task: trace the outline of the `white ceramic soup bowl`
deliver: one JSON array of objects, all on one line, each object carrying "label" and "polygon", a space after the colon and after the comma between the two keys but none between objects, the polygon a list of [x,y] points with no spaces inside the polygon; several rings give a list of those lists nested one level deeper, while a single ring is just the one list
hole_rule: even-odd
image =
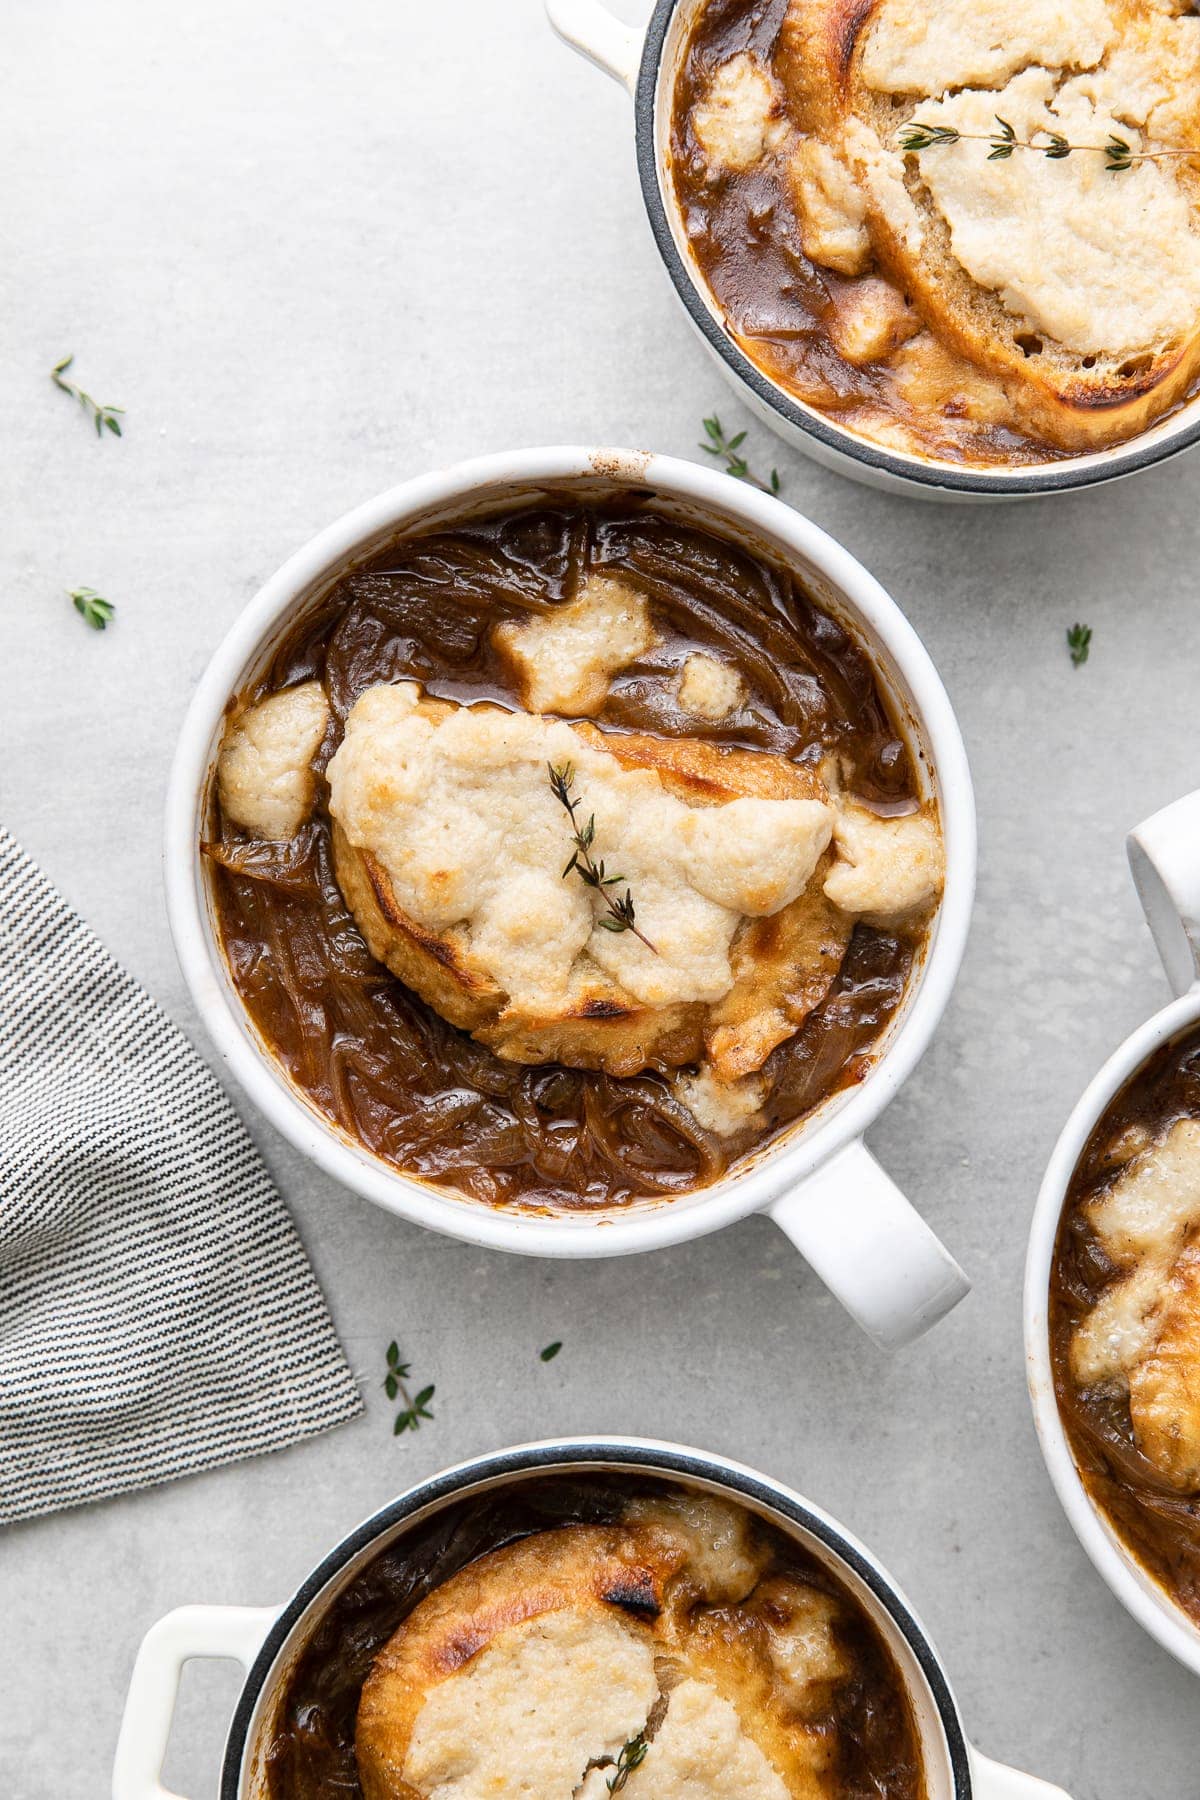
[{"label": "white ceramic soup bowl", "polygon": [[188,1659],[223,1657],[239,1661],[247,1673],[226,1740],[218,1800],[262,1800],[265,1739],[282,1682],[333,1602],[369,1561],[466,1499],[555,1478],[610,1473],[657,1477],[696,1491],[729,1497],[770,1522],[823,1563],[865,1609],[883,1638],[904,1681],[921,1743],[929,1800],[1067,1800],[1060,1789],[993,1762],[968,1745],[955,1699],[935,1648],[905,1596],[871,1553],[832,1518],[791,1490],[736,1463],[682,1447],[634,1439],[601,1438],[534,1444],[506,1450],[457,1466],[408,1491],[357,1528],[314,1569],[284,1607],[186,1606],[163,1617],[144,1638],[134,1665],[114,1765],[113,1800],[180,1800],[160,1784],[181,1667]]},{"label": "white ceramic soup bowl", "polygon": [[[246,607],[202,676],[185,721],[169,784],[164,880],[170,923],[181,965],[199,1012],[229,1072],[278,1129],[322,1168],[369,1199],[406,1219],[479,1245],[545,1256],[607,1256],[654,1249],[704,1234],[759,1210],[769,1212],[855,1317],[880,1341],[895,1345],[919,1334],[961,1298],[968,1286],[956,1264],[863,1146],[863,1134],[890,1100],[927,1045],[950,994],[963,951],[973,898],[975,859],[974,800],[963,743],[944,689],[916,634],[874,578],[820,529],[781,503],[725,475],[684,462],[638,452],[563,448],[522,450],[477,460],[403,484],[344,517],[295,554]],[[870,654],[899,730],[908,738],[921,785],[940,808],[946,852],[946,890],[921,963],[863,1081],[832,1096],[807,1119],[710,1187],[672,1198],[572,1216],[492,1208],[401,1173],[343,1134],[291,1081],[257,1035],[230,978],[219,944],[200,841],[227,702],[257,673],[298,615],[321,600],[348,570],[408,533],[541,501],[598,502],[631,489],[654,493],[656,510],[713,531],[795,570],[821,607],[842,621]]]},{"label": "white ceramic soup bowl", "polygon": [[1056,1402],[1048,1330],[1048,1297],[1057,1230],[1070,1182],[1089,1137],[1116,1096],[1163,1045],[1200,1028],[1200,794],[1198,790],[1159,812],[1131,833],[1127,847],[1134,881],[1175,998],[1126,1039],[1096,1075],[1071,1114],[1050,1159],[1034,1212],[1026,1269],[1024,1312],[1027,1373],[1039,1443],[1057,1495],[1082,1545],[1113,1593],[1153,1638],[1200,1676],[1200,1629],[1135,1558],[1088,1495],[1078,1472]]},{"label": "white ceramic soup bowl", "polygon": [[544,0],[549,20],[561,38],[626,88],[634,100],[637,161],[643,197],[657,248],[679,302],[735,392],[773,430],[820,462],[867,484],[943,500],[1005,500],[1082,488],[1127,476],[1176,454],[1200,440],[1200,395],[1126,443],[1099,451],[1017,468],[975,467],[889,449],[861,437],[789,393],[749,359],[724,326],[719,307],[693,257],[672,192],[667,161],[675,77],[693,24],[706,0],[657,0],[644,31],[620,22],[601,0]]}]

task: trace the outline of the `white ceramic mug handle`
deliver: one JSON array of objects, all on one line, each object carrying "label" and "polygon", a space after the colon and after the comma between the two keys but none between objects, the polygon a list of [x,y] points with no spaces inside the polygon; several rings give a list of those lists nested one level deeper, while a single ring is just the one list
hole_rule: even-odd
[{"label": "white ceramic mug handle", "polygon": [[237,1661],[248,1670],[278,1614],[277,1608],[186,1606],[167,1614],[150,1629],[140,1645],[132,1673],[114,1761],[112,1785],[113,1800],[181,1800],[162,1785],[161,1779],[183,1663],[193,1658],[229,1658]]},{"label": "white ceramic mug handle", "polygon": [[1039,1778],[1031,1776],[991,1760],[971,1747],[969,1752],[974,1800],[1070,1800],[1064,1790]]},{"label": "white ceramic mug handle", "polygon": [[1159,811],[1129,834],[1127,848],[1131,871],[1141,904],[1173,992],[1181,996],[1200,979],[1200,789]]},{"label": "white ceramic mug handle", "polygon": [[860,1140],[853,1141],[800,1184],[772,1203],[768,1210],[834,1295],[875,1341],[885,1348],[897,1348],[923,1334],[965,1296],[971,1286],[963,1271]]},{"label": "white ceramic mug handle", "polygon": [[551,25],[560,38],[603,71],[622,84],[632,94],[636,87],[642,54],[643,34],[615,17],[600,0],[545,0],[545,9]]}]

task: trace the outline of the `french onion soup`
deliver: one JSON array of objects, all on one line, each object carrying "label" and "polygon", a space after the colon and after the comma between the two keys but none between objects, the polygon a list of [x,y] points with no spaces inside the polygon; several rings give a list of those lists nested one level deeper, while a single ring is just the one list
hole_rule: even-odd
[{"label": "french onion soup", "polygon": [[1051,1351],[1060,1414],[1084,1485],[1126,1547],[1200,1625],[1200,1036],[1194,1033],[1158,1052],[1111,1105],[1090,1138],[1069,1189],[1057,1237],[1050,1292]]},{"label": "french onion soup", "polygon": [[1200,21],[1184,0],[805,0],[710,0],[698,7],[674,85],[669,174],[686,245],[729,335],[763,372],[798,399],[867,440],[930,460],[1016,466],[1104,448],[1139,434],[1196,391],[1200,363]]},{"label": "french onion soup", "polygon": [[228,713],[206,843],[219,930],[231,977],[264,1043],[311,1102],[353,1139],[400,1168],[489,1203],[578,1210],[702,1186],[866,1071],[918,965],[944,876],[938,818],[863,648],[786,570],[655,512],[651,501],[633,496],[601,511],[546,507],[406,539],[346,577],[293,627]]},{"label": "french onion soup", "polygon": [[333,1602],[291,1669],[264,1732],[255,1791],[272,1800],[604,1800],[622,1790],[632,1800],[925,1800],[921,1750],[902,1679],[869,1617],[846,1587],[790,1539],[730,1502],[654,1483],[598,1478],[560,1479],[464,1504],[372,1559]]}]

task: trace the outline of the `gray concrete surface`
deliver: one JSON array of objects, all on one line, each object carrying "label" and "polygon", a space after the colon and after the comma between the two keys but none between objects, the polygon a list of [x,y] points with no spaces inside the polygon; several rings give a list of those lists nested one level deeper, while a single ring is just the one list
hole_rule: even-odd
[{"label": "gray concrete surface", "polygon": [[[464,1455],[539,1434],[613,1430],[667,1436],[735,1455],[801,1487],[869,1541],[908,1588],[940,1644],[980,1747],[1058,1780],[1079,1800],[1154,1800],[1198,1791],[1194,1683],[1129,1621],[1093,1573],[1059,1512],[1037,1454],[1022,1380],[1019,1293],[1025,1230],[1043,1163],[1069,1106],[1102,1057],[1167,994],[1123,864],[1123,831],[1200,778],[1196,603],[1200,462],[1184,459],[1105,492],[998,510],[940,508],[870,493],[811,465],[751,426],[752,456],[779,463],[787,499],[847,543],[888,585],[922,632],[958,707],[978,783],[982,855],[978,913],[962,981],[933,1051],[874,1134],[874,1145],[974,1275],[975,1293],[933,1336],[891,1361],[871,1349],[765,1220],[685,1248],[621,1262],[550,1266],[477,1252],[397,1224],[310,1169],[256,1117],[250,1123],[294,1210],[368,1399],[360,1422],[289,1453],[9,1531],[0,1542],[0,1793],[15,1800],[79,1800],[105,1794],[125,1680],[139,1635],[179,1602],[281,1600],[344,1529],[407,1484]],[[7,10],[2,196],[4,445],[0,455],[4,737],[0,815],[121,959],[199,1040],[165,929],[159,879],[160,813],[168,758],[193,682],[237,610],[290,550],[347,507],[424,467],[490,448],[559,440],[649,445],[690,456],[706,411],[748,424],[682,321],[656,262],[636,191],[626,98],[552,40],[535,0],[178,1],[14,0]],[[235,1677],[226,1665],[189,1672],[168,1774],[188,1800],[211,1794]],[[435,1423],[395,1441],[379,1380],[393,1334],[437,1391]],[[98,443],[46,376],[68,350],[89,390],[128,409],[126,438]],[[83,581],[115,600],[119,620],[102,638],[85,630],[63,593]],[[1092,661],[1072,669],[1063,631],[1078,618],[1094,626]],[[550,1366],[536,1352],[554,1336],[565,1348]]]}]

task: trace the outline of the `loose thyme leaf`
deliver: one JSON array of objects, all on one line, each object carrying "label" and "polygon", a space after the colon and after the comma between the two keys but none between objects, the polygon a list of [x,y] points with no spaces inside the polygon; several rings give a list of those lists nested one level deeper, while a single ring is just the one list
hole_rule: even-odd
[{"label": "loose thyme leaf", "polygon": [[562,872],[562,880],[574,871],[584,884],[599,894],[610,914],[595,921],[600,927],[613,932],[631,931],[652,953],[657,954],[656,948],[636,924],[634,903],[628,886],[623,899],[616,899],[604,890],[617,882],[623,881],[623,876],[606,876],[604,862],[595,863],[590,854],[595,835],[595,814],[590,815],[586,827],[580,828],[576,814],[581,801],[571,793],[575,777],[574,766],[569,763],[559,766],[547,763],[552,793],[567,812],[574,830],[574,853]]},{"label": "loose thyme leaf", "polygon": [[550,1362],[558,1355],[562,1348],[562,1340],[556,1340],[542,1348],[539,1354],[539,1359],[544,1363]]},{"label": "loose thyme leaf", "polygon": [[644,1733],[640,1733],[625,1744],[621,1751],[613,1773],[607,1780],[606,1784],[609,1794],[616,1794],[624,1787],[630,1775],[644,1760],[649,1747]]},{"label": "loose thyme leaf", "polygon": [[771,470],[769,480],[763,481],[751,472],[746,458],[738,453],[747,435],[744,430],[727,439],[718,417],[714,414],[701,421],[709,441],[698,445],[705,453],[725,461],[726,472],[763,492],[778,496],[780,489],[780,481],[776,469]]},{"label": "loose thyme leaf", "polygon": [[73,590],[68,590],[68,595],[77,610],[91,628],[102,632],[115,615],[115,605],[101,596],[92,587],[84,586]]},{"label": "loose thyme leaf", "polygon": [[119,437],[123,434],[119,418],[125,409],[98,403],[80,387],[66,379],[66,373],[74,363],[73,353],[61,359],[51,371],[51,379],[60,390],[77,400],[94,424],[97,437],[102,436],[105,429]]},{"label": "loose thyme leaf", "polygon": [[398,1344],[394,1339],[388,1346],[386,1353],[387,1373],[382,1384],[389,1400],[400,1399],[403,1403],[402,1409],[396,1416],[393,1426],[393,1436],[419,1429],[420,1419],[432,1420],[434,1415],[428,1408],[435,1391],[434,1384],[427,1385],[412,1399],[404,1383],[409,1374],[409,1366],[401,1360]]},{"label": "loose thyme leaf", "polygon": [[1066,631],[1067,644],[1073,666],[1079,667],[1088,661],[1092,637],[1092,630],[1089,626],[1077,623]]}]

